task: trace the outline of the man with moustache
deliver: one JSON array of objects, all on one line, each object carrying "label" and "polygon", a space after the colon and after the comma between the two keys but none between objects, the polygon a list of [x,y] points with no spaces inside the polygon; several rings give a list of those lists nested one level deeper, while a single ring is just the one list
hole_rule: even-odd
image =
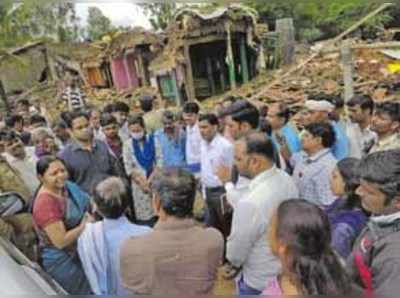
[{"label": "man with moustache", "polygon": [[70,175],[70,179],[81,187],[85,191],[89,193],[93,192],[95,187],[98,183],[111,176],[119,176],[118,164],[109,151],[108,146],[103,142],[99,140],[95,140],[93,136],[93,131],[89,123],[89,118],[87,114],[79,111],[71,113],[69,120],[67,124],[71,131],[73,139],[61,152],[59,156],[65,163]]}]

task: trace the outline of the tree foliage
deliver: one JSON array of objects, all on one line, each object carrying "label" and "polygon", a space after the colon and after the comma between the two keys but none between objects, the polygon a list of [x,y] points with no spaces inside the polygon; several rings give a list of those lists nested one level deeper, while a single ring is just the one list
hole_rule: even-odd
[{"label": "tree foliage", "polygon": [[149,18],[150,23],[151,23],[154,30],[165,30],[172,19],[173,21],[173,16],[177,9],[177,4],[174,2],[161,2],[163,3],[140,4],[140,6],[144,9],[145,13]]},{"label": "tree foliage", "polygon": [[99,40],[106,34],[111,32],[115,30],[110,19],[105,16],[99,8],[95,7],[89,7],[89,11],[87,31],[88,38],[93,41],[98,40]]},{"label": "tree foliage", "polygon": [[73,3],[63,2],[55,2],[40,0],[17,3],[13,1],[6,0],[2,0],[0,6],[0,47],[12,47],[23,44],[29,41],[40,39],[50,39],[56,41],[72,41],[79,38],[79,33],[78,18],[75,12],[75,7]]},{"label": "tree foliage", "polygon": [[[266,1],[262,0],[247,0],[246,3],[256,9],[260,14],[263,20],[273,27],[276,19],[288,17],[293,18],[296,25],[297,33],[299,40],[312,41],[323,39],[330,38],[345,30],[361,18],[382,4],[382,0],[284,0],[270,0]],[[387,10],[373,18],[360,28],[361,33],[365,33],[382,26],[392,20],[391,10]]]}]

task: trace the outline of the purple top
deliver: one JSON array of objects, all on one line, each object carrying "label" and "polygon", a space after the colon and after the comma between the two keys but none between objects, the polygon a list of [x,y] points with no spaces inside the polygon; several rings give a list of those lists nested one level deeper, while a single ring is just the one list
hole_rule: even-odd
[{"label": "purple top", "polygon": [[332,233],[332,245],[335,250],[339,253],[341,257],[346,258],[348,257],[352,250],[353,243],[360,233],[365,226],[367,221],[367,217],[363,210],[357,208],[350,210],[339,208],[345,203],[345,199],[337,199],[329,206],[325,208],[325,211],[328,216],[331,225]]}]

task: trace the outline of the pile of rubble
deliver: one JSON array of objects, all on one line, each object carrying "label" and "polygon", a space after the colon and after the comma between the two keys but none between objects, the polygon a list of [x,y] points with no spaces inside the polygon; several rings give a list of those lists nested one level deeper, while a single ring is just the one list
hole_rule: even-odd
[{"label": "pile of rubble", "polygon": [[[225,98],[231,95],[246,98],[252,98],[258,94],[257,100],[260,104],[278,101],[284,101],[295,110],[302,106],[309,95],[323,93],[339,95],[343,95],[344,87],[343,71],[340,53],[332,53],[318,56],[306,64],[303,68],[280,80],[279,79],[284,74],[288,71],[288,67],[273,71],[259,75],[256,79],[234,90],[220,96],[207,99],[202,105],[207,109],[211,109]],[[353,74],[354,88],[354,92],[359,93],[363,93],[371,95],[377,102],[397,95],[396,89],[400,82],[400,76],[396,71],[396,65],[400,63],[384,54],[380,49],[360,49],[353,51],[353,61],[354,69]],[[299,65],[307,59],[308,55],[303,55],[297,58],[297,65]],[[275,79],[279,81],[266,91],[265,87]]]}]

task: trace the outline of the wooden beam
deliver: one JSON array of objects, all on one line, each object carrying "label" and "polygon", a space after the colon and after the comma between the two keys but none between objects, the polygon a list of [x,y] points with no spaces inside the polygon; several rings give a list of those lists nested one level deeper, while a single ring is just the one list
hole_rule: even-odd
[{"label": "wooden beam", "polygon": [[344,98],[346,104],[354,95],[353,78],[353,69],[352,52],[349,41],[344,41],[341,50],[341,57],[343,70],[344,86]]},{"label": "wooden beam", "polygon": [[201,38],[189,39],[186,43],[190,46],[198,44],[209,43],[217,41],[224,41],[226,40],[226,36],[222,34],[220,35],[214,35],[206,36]]},{"label": "wooden beam", "polygon": [[276,31],[279,35],[279,56],[283,65],[289,65],[294,62],[295,46],[295,32],[293,23],[293,19],[289,18],[283,18],[285,19],[280,19],[276,21]]},{"label": "wooden beam", "polygon": [[2,100],[5,106],[6,111],[9,112],[10,112],[10,108],[7,97],[5,89],[2,81],[0,79],[0,97]]},{"label": "wooden beam", "polygon": [[[353,50],[364,49],[383,49],[396,48],[400,48],[400,42],[398,41],[394,41],[390,42],[380,42],[369,44],[354,44],[349,47]],[[330,48],[323,50],[321,54],[330,54],[335,53],[340,51],[340,47],[333,47],[335,48]]]},{"label": "wooden beam", "polygon": [[206,59],[206,64],[208,79],[209,85],[211,90],[211,94],[214,96],[216,93],[216,86],[213,75],[212,62],[210,57],[208,56]]},{"label": "wooden beam", "polygon": [[240,49],[241,67],[242,81],[243,83],[247,83],[249,80],[249,69],[248,65],[246,45],[246,41],[245,37],[242,37],[240,40]]},{"label": "wooden beam", "polygon": [[177,106],[182,107],[183,105],[182,99],[179,88],[177,79],[176,70],[172,70],[171,72],[171,76],[173,84],[174,91],[176,100]]},{"label": "wooden beam", "polygon": [[196,97],[194,84],[193,71],[190,53],[190,45],[187,43],[185,43],[184,48],[184,53],[186,64],[186,90],[188,98],[189,101],[193,101]]}]

